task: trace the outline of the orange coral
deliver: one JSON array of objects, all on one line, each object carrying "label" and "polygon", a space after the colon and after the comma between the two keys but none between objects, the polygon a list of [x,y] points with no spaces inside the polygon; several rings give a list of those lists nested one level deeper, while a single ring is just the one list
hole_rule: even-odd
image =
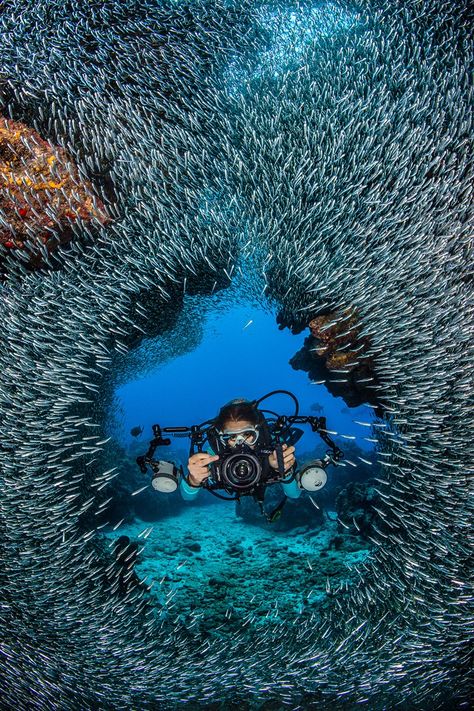
[{"label": "orange coral", "polygon": [[24,124],[6,118],[0,119],[0,241],[6,248],[24,248],[25,243],[35,244],[42,242],[50,252],[59,244],[69,241],[72,236],[72,224],[77,219],[99,224],[106,224],[110,219],[102,202],[95,196],[93,188],[89,181],[81,179],[77,167],[64,149],[50,144],[35,131]]},{"label": "orange coral", "polygon": [[343,369],[349,372],[359,367],[368,365],[369,359],[363,355],[370,345],[368,337],[360,337],[358,326],[359,318],[355,309],[347,309],[341,313],[334,311],[324,316],[320,316],[310,321],[309,326],[312,335],[318,342],[313,350],[317,355],[325,358],[327,368],[331,370],[338,370]]}]

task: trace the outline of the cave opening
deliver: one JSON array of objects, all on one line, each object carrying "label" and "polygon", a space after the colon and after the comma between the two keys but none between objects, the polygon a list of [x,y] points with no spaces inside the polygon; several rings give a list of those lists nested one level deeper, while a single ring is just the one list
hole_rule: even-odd
[{"label": "cave opening", "polygon": [[[308,330],[295,335],[277,325],[277,306],[231,290],[205,296],[185,294],[181,313],[168,331],[141,341],[135,348],[114,358],[115,388],[108,414],[108,434],[114,445],[119,473],[114,482],[114,495],[107,512],[107,522],[101,529],[113,553],[129,559],[127,571],[153,601],[158,618],[181,622],[198,637],[223,637],[241,629],[251,634],[266,624],[286,624],[297,617],[320,615],[333,593],[345,594],[358,579],[371,550],[370,525],[377,460],[371,426],[378,421],[372,405],[349,407],[343,398],[332,395],[321,380],[315,381],[294,362],[295,353],[307,347]],[[141,473],[135,459],[145,453],[153,436],[152,426],[190,426],[213,418],[223,404],[236,397],[255,399],[277,389],[292,391],[300,403],[300,414],[326,416],[329,434],[346,457],[329,469],[327,486],[317,492],[302,491],[297,499],[287,499],[278,520],[269,524],[251,496],[243,496],[238,503],[219,500],[205,489],[192,501],[184,501],[179,489],[167,495],[151,487],[151,472]],[[295,446],[298,467],[323,456],[328,446],[307,426],[302,426],[303,434]],[[156,457],[182,466],[186,473],[190,438],[174,437],[169,446],[160,447]],[[276,394],[261,406],[279,414],[294,414],[294,402],[285,394]],[[265,508],[270,510],[283,496],[281,483],[266,487]]]}]

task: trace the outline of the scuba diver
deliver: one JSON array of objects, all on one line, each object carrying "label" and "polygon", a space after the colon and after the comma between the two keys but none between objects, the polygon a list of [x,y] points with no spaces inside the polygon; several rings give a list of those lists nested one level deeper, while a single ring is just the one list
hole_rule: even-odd
[{"label": "scuba diver", "polygon": [[[298,499],[302,491],[313,492],[319,491],[327,482],[326,468],[332,463],[335,467],[344,454],[329,437],[325,417],[300,415],[298,399],[290,392],[285,390],[275,390],[255,400],[234,399],[222,407],[217,416],[198,425],[162,428],[157,424],[152,426],[154,436],[147,452],[135,459],[142,473],[147,474],[149,466],[152,471],[152,485],[155,490],[164,493],[172,493],[179,488],[182,496],[187,501],[193,501],[202,487],[220,499],[240,502],[242,496],[251,496],[258,502],[261,512],[270,522],[277,520],[287,499]],[[309,424],[313,433],[317,433],[330,448],[324,456],[308,463],[299,471],[295,458],[295,445],[304,432],[294,424]],[[169,461],[158,460],[154,458],[157,447],[170,446],[171,440],[162,436],[162,432],[170,433],[175,437],[185,437],[191,440],[186,475],[182,466]],[[279,392],[292,398],[296,409],[294,415],[280,415],[270,410],[259,410],[260,403]],[[266,512],[264,505],[266,487],[280,483],[284,493],[283,499],[272,512]],[[272,416],[266,419],[264,412]],[[203,449],[207,442],[207,452]]]},{"label": "scuba diver", "polygon": [[[224,405],[220,410],[214,422],[213,447],[207,452],[197,452],[189,457],[187,465],[189,473],[187,478],[183,476],[180,483],[180,491],[183,499],[187,501],[194,500],[204,482],[211,475],[209,464],[219,460],[219,454],[213,453],[226,446],[232,450],[243,443],[253,450],[259,444],[263,444],[268,437],[268,425],[263,415],[252,402],[243,398],[237,398]],[[285,479],[280,479],[286,498],[297,498],[302,494],[295,478],[291,477],[296,463],[294,452],[296,447],[286,444],[282,444]],[[271,454],[267,456],[263,466],[278,473],[277,453],[275,449]]]}]

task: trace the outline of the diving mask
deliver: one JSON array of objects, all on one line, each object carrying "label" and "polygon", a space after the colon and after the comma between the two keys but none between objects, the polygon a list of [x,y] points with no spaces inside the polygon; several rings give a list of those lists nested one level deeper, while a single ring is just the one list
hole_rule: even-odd
[{"label": "diving mask", "polygon": [[255,445],[258,439],[259,435],[258,429],[247,427],[232,431],[219,432],[219,437],[222,443],[231,447],[234,447],[243,444],[251,446]]}]

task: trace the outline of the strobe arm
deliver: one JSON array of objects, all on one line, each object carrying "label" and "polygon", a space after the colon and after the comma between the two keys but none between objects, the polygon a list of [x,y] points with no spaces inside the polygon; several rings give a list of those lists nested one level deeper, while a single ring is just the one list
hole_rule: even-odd
[{"label": "strobe arm", "polygon": [[195,453],[195,448],[197,445],[197,451],[202,452],[204,444],[207,438],[206,431],[202,429],[203,425],[194,425],[190,427],[167,427],[162,431],[171,433],[177,436],[188,436],[191,440],[189,457]]},{"label": "strobe arm", "polygon": [[152,464],[155,451],[158,446],[169,446],[172,441],[168,438],[163,438],[162,435],[161,428],[158,424],[154,424],[152,427],[154,438],[150,441],[148,450],[145,455],[141,455],[135,459],[143,475],[147,473],[147,464]]},{"label": "strobe arm", "polygon": [[332,452],[332,457],[335,463],[336,462],[343,458],[344,454],[335,444],[329,436],[325,430],[327,429],[326,424],[326,418],[323,416],[319,417],[308,417],[313,432],[317,432],[323,441],[331,448]]},{"label": "strobe arm", "polygon": [[286,429],[290,427],[294,424],[310,424],[311,428],[314,433],[318,433],[321,438],[332,450],[332,457],[335,463],[344,457],[343,451],[338,448],[326,432],[326,418],[323,416],[318,417],[312,416],[283,416],[278,417],[274,429],[274,434],[278,436]]}]

